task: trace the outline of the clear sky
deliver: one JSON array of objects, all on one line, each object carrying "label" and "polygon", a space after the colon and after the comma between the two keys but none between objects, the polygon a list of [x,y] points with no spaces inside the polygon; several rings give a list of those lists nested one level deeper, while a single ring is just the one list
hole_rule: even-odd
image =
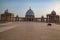
[{"label": "clear sky", "polygon": [[50,14],[52,10],[55,10],[58,16],[59,14],[60,16],[60,0],[0,0],[0,15],[2,12],[3,14],[5,10],[8,9],[9,11],[10,12],[16,14],[14,15],[19,15],[20,17],[24,17],[26,13],[26,12],[29,8],[30,6],[31,8],[34,12],[35,13],[35,17],[39,17],[43,15],[44,16],[46,16],[46,14]]}]

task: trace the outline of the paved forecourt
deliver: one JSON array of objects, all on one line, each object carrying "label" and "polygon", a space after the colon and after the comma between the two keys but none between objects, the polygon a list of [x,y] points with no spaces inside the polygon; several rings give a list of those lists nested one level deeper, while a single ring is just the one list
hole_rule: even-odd
[{"label": "paved forecourt", "polygon": [[[60,25],[57,24],[52,24],[52,26],[48,26],[47,23],[42,23],[42,22],[13,22],[13,23],[0,24],[1,27],[0,28],[0,40],[60,40]],[[3,26],[3,25],[6,25],[6,26]],[[1,25],[2,25],[2,26]]]}]

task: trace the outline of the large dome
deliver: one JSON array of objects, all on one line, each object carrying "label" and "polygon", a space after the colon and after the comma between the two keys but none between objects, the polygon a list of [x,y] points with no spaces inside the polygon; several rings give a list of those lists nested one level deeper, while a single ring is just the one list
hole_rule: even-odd
[{"label": "large dome", "polygon": [[26,13],[25,17],[34,17],[34,13],[30,8]]},{"label": "large dome", "polygon": [[53,15],[56,15],[56,12],[54,10],[50,13]]}]

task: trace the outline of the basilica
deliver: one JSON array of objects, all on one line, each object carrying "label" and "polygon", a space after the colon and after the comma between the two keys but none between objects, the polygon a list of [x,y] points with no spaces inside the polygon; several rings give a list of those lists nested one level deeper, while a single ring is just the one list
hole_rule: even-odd
[{"label": "basilica", "polygon": [[19,17],[18,14],[15,18],[13,13],[8,12],[8,9],[4,11],[6,12],[2,13],[4,14],[0,14],[0,22],[13,22],[20,21],[18,22],[22,21],[26,21],[29,22],[27,21],[36,22],[48,22],[55,23],[59,23],[60,21],[60,16],[55,14],[57,13],[53,10],[50,14],[46,14],[46,18],[43,16],[39,17],[41,18],[36,18],[34,13],[32,9],[30,7],[29,10],[26,12],[25,17]]}]

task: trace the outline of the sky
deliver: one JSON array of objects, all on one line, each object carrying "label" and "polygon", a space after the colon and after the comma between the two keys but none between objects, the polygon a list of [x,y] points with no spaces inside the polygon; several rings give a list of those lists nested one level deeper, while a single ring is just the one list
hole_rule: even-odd
[{"label": "sky", "polygon": [[27,11],[27,9],[28,11],[30,6],[33,11],[35,15],[35,17],[41,17],[42,15],[46,17],[46,14],[50,14],[51,12],[51,11],[55,10],[58,16],[59,14],[60,16],[60,0],[0,0],[0,14],[5,13],[3,12],[7,9],[10,11],[8,12],[14,13],[15,17],[17,15],[21,17],[25,17],[25,15]]}]

